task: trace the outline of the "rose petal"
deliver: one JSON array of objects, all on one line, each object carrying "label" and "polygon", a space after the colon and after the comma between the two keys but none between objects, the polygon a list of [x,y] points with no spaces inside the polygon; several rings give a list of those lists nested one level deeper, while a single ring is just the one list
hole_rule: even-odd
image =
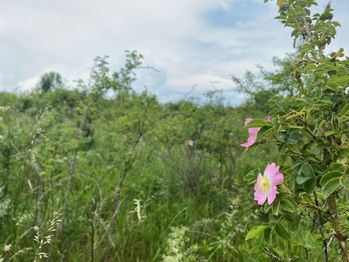
[{"label": "rose petal", "polygon": [[254,185],[254,190],[258,190],[260,187],[261,181],[262,183],[262,178],[263,178],[261,174],[258,174],[255,186]]},{"label": "rose petal", "polygon": [[257,135],[260,129],[261,128],[249,128],[248,131],[249,135],[248,139],[246,143],[239,145],[242,147],[246,147],[246,148],[251,146],[255,143],[257,139]]},{"label": "rose petal", "polygon": [[274,163],[270,164],[269,163],[265,169],[264,174],[265,175],[269,177],[272,177],[273,176],[279,172],[279,167]]},{"label": "rose petal", "polygon": [[268,194],[268,204],[271,205],[274,201],[276,199],[276,195],[278,194],[276,187],[277,186],[273,186],[269,193]]},{"label": "rose petal", "polygon": [[278,173],[272,177],[271,178],[272,184],[276,186],[277,185],[279,185],[283,183],[284,181],[284,177],[282,173]]},{"label": "rose petal", "polygon": [[273,185],[278,185],[283,183],[284,182],[284,178],[282,173],[279,172],[279,166],[278,166],[274,163],[270,164],[268,164],[264,172],[264,175],[270,178],[272,182]]},{"label": "rose petal", "polygon": [[258,205],[263,205],[267,199],[268,195],[265,193],[259,190],[256,190],[254,194],[254,199],[257,201]]}]

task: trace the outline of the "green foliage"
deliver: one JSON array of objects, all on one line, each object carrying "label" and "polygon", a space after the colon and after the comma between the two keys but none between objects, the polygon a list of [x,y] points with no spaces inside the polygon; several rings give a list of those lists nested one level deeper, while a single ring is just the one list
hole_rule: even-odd
[{"label": "green foliage", "polygon": [[[255,75],[249,72],[241,79],[232,77],[238,88],[248,96],[247,102],[236,109],[225,105],[222,93],[216,90],[206,93],[206,102],[199,105],[189,100],[163,104],[147,92],[137,93],[132,88],[136,77],[135,70],[142,66],[142,56],[135,51],[127,52],[125,65],[116,71],[110,69],[108,57],[97,57],[89,81],[79,81],[76,89],[64,89],[62,77],[55,73],[44,74],[39,85],[41,91],[19,96],[6,93],[0,93],[0,261],[46,260],[53,261],[330,261],[340,258],[346,259],[346,244],[349,228],[347,207],[349,184],[348,154],[349,136],[349,111],[347,90],[349,86],[349,63],[343,49],[325,55],[326,47],[335,37],[337,22],[333,21],[332,9],[328,4],[322,13],[311,15],[313,0],[278,0],[279,20],[286,26],[291,27],[297,51],[283,59],[274,59],[277,70],[268,72],[261,68],[260,74]],[[273,203],[259,208],[253,199],[253,185],[266,164],[276,162],[285,178]],[[243,121],[247,117],[254,118],[245,128],[259,128],[257,143],[246,151],[239,146],[247,137]]]},{"label": "green foliage", "polygon": [[43,75],[42,75],[38,84],[38,87],[40,91],[45,93],[51,91],[56,88],[63,87],[63,81],[62,77],[59,73],[55,72],[50,72]]},{"label": "green foliage", "polygon": [[[64,89],[57,86],[48,92],[36,92],[19,96],[4,93],[0,95],[0,101],[4,101],[0,111],[0,229],[0,246],[7,247],[0,255],[5,260],[57,260],[130,261],[171,259],[180,256],[193,261],[214,260],[230,260],[238,255],[240,260],[251,252],[251,247],[244,243],[245,225],[238,219],[246,213],[256,218],[254,206],[240,177],[250,167],[256,167],[259,162],[242,154],[239,144],[246,138],[242,127],[246,111],[254,112],[250,105],[237,108],[225,107],[213,92],[205,104],[200,105],[185,100],[169,104],[160,104],[156,98],[146,92],[136,94],[131,87],[135,77],[134,70],[140,66],[141,56],[133,52],[127,54],[126,65],[117,72],[112,72],[105,58],[97,58],[89,82],[79,82],[79,89]],[[231,206],[232,198],[241,194],[246,195]],[[265,146],[257,155],[270,153],[270,149]],[[180,248],[173,244],[176,239],[182,239]],[[244,161],[250,162],[248,167],[243,166]],[[112,96],[106,95],[110,90],[114,92]]]},{"label": "green foliage", "polygon": [[[311,14],[312,7],[317,3],[312,0],[283,0],[277,2],[279,9],[278,19],[286,26],[292,29],[292,35],[299,51],[285,61],[279,60],[282,70],[266,74],[266,79],[280,90],[285,90],[283,86],[292,86],[292,92],[281,94],[271,99],[274,114],[267,134],[259,137],[259,142],[275,143],[278,147],[280,155],[278,162],[286,179],[285,185],[281,187],[277,202],[269,207],[264,207],[265,212],[273,214],[273,219],[259,227],[255,227],[248,233],[247,238],[258,235],[275,225],[275,232],[281,237],[288,240],[290,245],[296,246],[288,227],[298,227],[300,220],[306,219],[308,224],[313,224],[314,228],[313,234],[320,234],[318,242],[323,244],[322,254],[325,261],[329,261],[335,257],[341,257],[342,261],[348,261],[349,256],[346,244],[349,229],[346,222],[343,222],[348,215],[348,210],[344,208],[348,194],[344,181],[347,176],[347,162],[348,120],[346,116],[348,101],[347,89],[349,85],[348,78],[349,71],[348,58],[344,56],[344,49],[325,55],[326,47],[334,38],[339,23],[332,20],[333,16],[330,4],[327,5],[322,13]],[[283,206],[286,197],[300,212],[291,214]],[[264,127],[263,121],[255,120],[246,127]],[[337,240],[338,249],[329,247],[331,235]],[[306,250],[306,259],[317,260]],[[251,178],[250,172],[246,177]],[[283,227],[284,222],[288,226]],[[292,256],[291,252],[287,257]]]}]

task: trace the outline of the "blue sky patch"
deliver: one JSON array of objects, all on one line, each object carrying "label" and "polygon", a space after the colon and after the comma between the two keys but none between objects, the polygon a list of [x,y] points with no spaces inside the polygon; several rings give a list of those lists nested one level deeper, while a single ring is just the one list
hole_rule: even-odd
[{"label": "blue sky patch", "polygon": [[267,9],[267,7],[262,1],[258,2],[251,0],[238,0],[240,1],[230,3],[228,7],[221,6],[215,9],[208,11],[204,16],[206,21],[211,25],[220,28],[228,28],[236,26],[237,24],[244,23],[255,20],[261,13]]}]

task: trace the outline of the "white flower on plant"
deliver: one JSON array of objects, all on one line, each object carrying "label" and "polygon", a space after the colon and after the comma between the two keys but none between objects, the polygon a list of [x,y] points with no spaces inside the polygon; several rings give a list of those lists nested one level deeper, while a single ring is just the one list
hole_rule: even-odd
[{"label": "white flower on plant", "polygon": [[5,243],[3,250],[4,253],[6,253],[10,251],[11,249],[11,244],[7,245]]}]

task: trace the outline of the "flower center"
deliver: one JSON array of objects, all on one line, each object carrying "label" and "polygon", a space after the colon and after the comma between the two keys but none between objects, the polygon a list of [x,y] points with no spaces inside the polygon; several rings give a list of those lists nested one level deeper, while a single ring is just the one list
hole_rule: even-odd
[{"label": "flower center", "polygon": [[270,190],[270,186],[271,186],[269,179],[265,176],[264,177],[263,175],[262,180],[260,184],[260,187],[262,191],[267,192]]}]

